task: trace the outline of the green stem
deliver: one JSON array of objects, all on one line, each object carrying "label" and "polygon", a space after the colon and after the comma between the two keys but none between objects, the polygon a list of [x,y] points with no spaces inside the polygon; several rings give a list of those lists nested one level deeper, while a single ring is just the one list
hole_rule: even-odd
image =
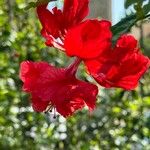
[{"label": "green stem", "polygon": [[68,73],[72,74],[73,76],[75,74],[82,60],[80,58],[76,57],[76,58],[73,62],[73,63],[68,66],[67,69]]}]

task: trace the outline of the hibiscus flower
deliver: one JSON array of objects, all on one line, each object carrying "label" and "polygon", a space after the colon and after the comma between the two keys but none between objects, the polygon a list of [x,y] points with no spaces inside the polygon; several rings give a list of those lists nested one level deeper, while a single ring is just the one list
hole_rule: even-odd
[{"label": "hibiscus flower", "polygon": [[104,51],[104,53],[98,57],[94,59],[89,60],[85,60],[85,64],[87,67],[88,71],[97,82],[101,85],[107,88],[115,87],[119,87],[124,89],[127,90],[132,90],[137,87],[138,83],[138,82],[143,75],[148,69],[150,64],[149,58],[143,55],[142,54],[137,46],[137,41],[133,36],[129,35],[122,35],[118,40],[114,48]]},{"label": "hibiscus flower", "polygon": [[81,22],[87,15],[89,11],[88,4],[89,4],[89,0],[63,0],[65,1],[59,0],[55,0],[57,1],[52,1],[48,3],[38,5],[37,9],[37,13],[40,21],[42,25],[42,28],[41,33],[46,40],[46,45],[49,46],[53,46],[62,50],[64,50],[63,46],[63,42],[68,29]]},{"label": "hibiscus flower", "polygon": [[36,62],[26,61],[21,63],[20,76],[20,77],[24,84],[22,89],[26,92],[30,93],[32,97],[32,106],[35,111],[40,112],[47,112],[53,110],[51,109],[56,109],[56,111],[62,115],[62,116],[67,117],[71,115],[77,110],[81,109],[85,106],[89,106],[88,107],[90,111],[94,109],[95,108],[95,104],[96,98],[98,91],[97,86],[90,83],[79,80],[75,77],[76,71],[78,66],[80,62],[80,60],[78,60],[66,68],[57,68],[51,65],[46,62]]}]

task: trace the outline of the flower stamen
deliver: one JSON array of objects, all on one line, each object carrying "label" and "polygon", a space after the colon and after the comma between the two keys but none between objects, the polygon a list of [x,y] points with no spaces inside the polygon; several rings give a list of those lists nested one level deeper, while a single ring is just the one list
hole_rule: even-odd
[{"label": "flower stamen", "polygon": [[49,114],[50,112],[50,115],[53,111],[54,115],[53,113],[53,119],[56,119],[57,117],[56,113],[56,109],[54,105],[51,103],[49,103],[49,104],[45,110],[44,112],[45,114]]},{"label": "flower stamen", "polygon": [[54,114],[53,118],[56,119],[57,115],[56,117],[56,108],[54,106]]},{"label": "flower stamen", "polygon": [[52,112],[52,110],[54,107],[50,102],[49,104],[45,110],[44,113]]}]

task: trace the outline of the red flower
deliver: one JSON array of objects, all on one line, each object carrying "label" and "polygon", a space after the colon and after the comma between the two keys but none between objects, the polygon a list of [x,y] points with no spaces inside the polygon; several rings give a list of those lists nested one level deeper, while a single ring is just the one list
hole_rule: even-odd
[{"label": "red flower", "polygon": [[137,86],[138,82],[142,75],[146,72],[148,68],[150,63],[148,58],[141,54],[137,48],[137,41],[132,36],[128,35],[124,35],[119,38],[119,39],[114,49],[110,50],[106,50],[108,51],[96,59],[84,61],[87,67],[89,72],[99,84],[103,86],[108,88],[113,87],[118,87],[123,88],[127,90],[131,90],[135,88]]},{"label": "red flower", "polygon": [[64,46],[68,55],[71,56],[76,56],[81,58],[84,59],[94,58],[99,56],[100,55],[107,49],[111,47],[111,36],[112,38],[111,29],[110,31],[111,24],[109,21],[103,20],[100,21],[96,20],[88,20],[71,29],[68,32],[65,39]]},{"label": "red flower", "polygon": [[[49,46],[53,46],[58,48],[63,49],[63,42],[66,31],[71,27],[79,23],[80,22],[87,16],[89,8],[88,10],[88,8],[89,0],[64,0],[64,2],[58,0],[56,1],[52,1],[46,4],[40,5],[37,8],[37,13],[43,28],[41,32],[43,36],[46,40],[46,44]],[[60,3],[63,5],[62,8],[57,6],[60,5],[62,5]]]},{"label": "red flower", "polygon": [[24,82],[23,89],[26,92],[31,93],[32,97],[32,106],[35,111],[41,112],[46,110],[52,107],[56,108],[56,109],[59,113],[65,117],[72,115],[75,111],[82,108],[86,105],[88,106],[90,110],[93,110],[95,106],[96,97],[98,90],[96,86],[92,84],[76,79],[75,74],[77,69],[78,63],[79,62],[75,63],[67,68],[59,68],[61,69],[56,68],[45,62],[36,62],[38,63],[26,61],[22,62],[21,66],[20,75],[21,80]]}]

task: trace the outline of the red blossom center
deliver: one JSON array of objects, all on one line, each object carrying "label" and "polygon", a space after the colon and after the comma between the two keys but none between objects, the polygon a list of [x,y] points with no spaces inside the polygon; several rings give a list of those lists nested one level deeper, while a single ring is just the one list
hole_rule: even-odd
[{"label": "red blossom center", "polygon": [[86,24],[81,33],[82,40],[83,42],[87,42],[92,40],[93,41],[98,38],[100,33],[99,26],[96,22],[91,22],[87,24]]}]

